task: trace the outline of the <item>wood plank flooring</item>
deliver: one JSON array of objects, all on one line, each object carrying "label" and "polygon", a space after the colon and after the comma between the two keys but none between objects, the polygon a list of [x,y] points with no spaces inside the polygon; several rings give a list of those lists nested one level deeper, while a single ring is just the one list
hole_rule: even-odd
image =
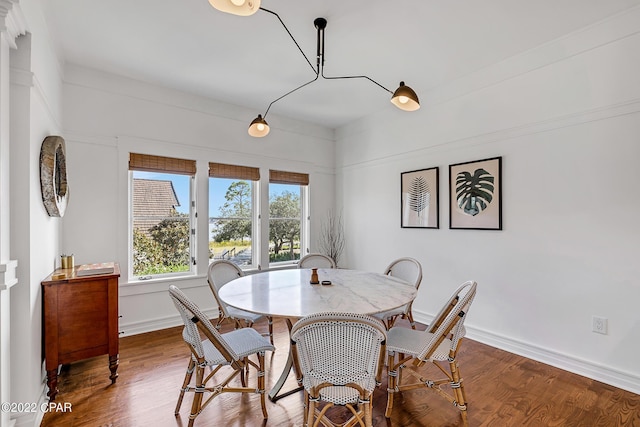
[{"label": "wood plank flooring", "polygon": [[[640,427],[640,396],[614,387],[466,339],[458,358],[469,402],[468,417],[470,427],[486,426],[579,427],[601,426],[606,427],[621,426]],[[59,380],[58,402],[70,402],[73,412],[45,414],[41,427],[77,427],[81,426],[104,427],[181,427],[187,425],[192,394],[187,394],[179,417],[174,417],[174,408],[188,362],[189,352],[181,337],[181,327],[121,338],[119,376],[115,385],[110,384],[107,356],[98,357],[63,367]],[[384,418],[386,399],[386,378],[374,396],[374,426],[450,427],[463,425],[458,410],[430,390],[415,390],[396,395],[392,420]],[[258,396],[229,393],[217,397],[196,420],[195,426],[220,426],[243,427],[264,426]],[[269,419],[266,426],[300,426],[302,422],[302,392],[274,402],[267,401]],[[284,320],[274,320],[276,353],[267,353],[267,389],[275,383],[286,360],[288,345],[288,334]],[[295,380],[291,374],[285,387],[294,388]],[[266,330],[266,324],[258,323],[255,329]]]}]

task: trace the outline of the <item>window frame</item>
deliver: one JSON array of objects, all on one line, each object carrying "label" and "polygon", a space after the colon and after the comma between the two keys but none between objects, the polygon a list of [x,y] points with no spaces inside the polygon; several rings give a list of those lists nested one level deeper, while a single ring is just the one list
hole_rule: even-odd
[{"label": "window frame", "polygon": [[[232,180],[236,182],[243,181],[249,182],[251,194],[251,212],[250,216],[251,224],[251,250],[252,252],[251,263],[247,265],[237,265],[244,271],[246,271],[258,269],[259,263],[260,247],[259,224],[259,193],[260,181],[258,180],[227,178],[215,177],[210,174],[208,178],[209,186],[209,191],[207,195],[208,199],[208,206],[210,206],[211,187],[214,182],[211,180],[221,179]],[[212,212],[208,212],[207,223],[208,225],[210,220],[217,218],[226,219],[224,218],[212,215]],[[207,228],[207,245],[209,248],[209,243],[212,241],[208,226]],[[211,264],[216,258],[208,258],[208,263]]]},{"label": "window frame", "polygon": [[[295,185],[299,185],[300,211],[300,258],[292,260],[273,262],[268,263],[269,268],[276,268],[285,266],[296,265],[301,257],[309,253],[310,239],[309,188],[309,175],[305,173],[290,172],[274,170],[269,170],[270,175],[268,184],[269,192],[266,223],[267,229],[270,227],[270,222],[271,184]],[[265,247],[268,254],[270,243],[269,234],[267,231],[267,241]]]},{"label": "window frame", "polygon": [[[128,228],[127,261],[128,265],[127,274],[129,283],[143,283],[155,280],[194,277],[197,273],[197,234],[196,225],[197,221],[196,186],[196,164],[195,160],[189,160],[167,157],[134,153],[129,153],[128,181],[127,186],[129,195],[128,206]],[[184,271],[143,275],[134,274],[134,236],[134,172],[146,172],[170,175],[179,175],[188,177],[189,184],[187,205],[188,209],[187,217],[188,221],[189,253],[188,270]]]}]

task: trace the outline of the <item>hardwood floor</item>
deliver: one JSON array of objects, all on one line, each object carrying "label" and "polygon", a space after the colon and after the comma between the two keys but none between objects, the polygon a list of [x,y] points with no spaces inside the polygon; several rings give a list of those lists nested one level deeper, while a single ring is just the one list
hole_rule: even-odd
[{"label": "hardwood floor", "polygon": [[[466,339],[459,354],[460,368],[464,378],[469,407],[468,412],[469,426],[556,426],[560,427],[623,426],[640,427],[640,396],[620,389]],[[98,357],[63,367],[59,380],[59,392],[56,402],[70,402],[73,411],[45,414],[41,427],[65,426],[134,427],[140,426],[169,427],[187,426],[192,394],[187,394],[179,417],[174,417],[174,408],[188,362],[189,352],[181,337],[181,327],[121,338],[119,377],[115,385],[110,384],[107,356]],[[385,419],[386,379],[374,395],[374,426],[441,427],[463,425],[458,410],[430,390],[415,390],[396,395],[392,420]],[[258,396],[229,393],[217,397],[196,419],[195,426],[226,426],[249,427],[264,425]],[[268,426],[300,426],[302,422],[302,393],[297,393],[274,402],[266,401],[269,414]],[[286,360],[288,345],[288,334],[284,321],[276,319],[274,327],[277,352],[267,355],[267,389],[275,383]],[[285,387],[295,387],[295,380],[291,374]],[[255,328],[266,331],[266,324],[258,324]]]}]

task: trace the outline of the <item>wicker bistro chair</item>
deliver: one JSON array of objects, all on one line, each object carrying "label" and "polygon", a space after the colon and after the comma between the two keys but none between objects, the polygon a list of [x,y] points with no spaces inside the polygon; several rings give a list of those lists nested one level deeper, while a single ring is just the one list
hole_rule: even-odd
[{"label": "wicker bistro chair", "polygon": [[329,257],[325,255],[318,253],[311,253],[302,257],[298,262],[298,268],[336,268],[335,262]]},{"label": "wicker bistro chair", "polygon": [[[372,397],[374,389],[379,382],[384,361],[386,330],[382,322],[370,316],[350,313],[318,313],[300,319],[291,329],[291,347],[296,371],[301,377],[298,381],[303,385],[305,403],[304,426],[335,425],[327,415],[328,409],[335,405],[345,406],[352,414],[350,419],[341,425],[346,426],[360,425],[368,427],[372,426]],[[323,409],[318,408],[318,402],[325,402]]]},{"label": "wicker bistro chair", "polygon": [[[384,274],[396,277],[407,282],[412,285],[418,290],[422,280],[422,266],[415,258],[404,257],[395,260],[385,269]],[[388,330],[393,327],[398,317],[407,318],[409,321],[412,329],[416,329],[416,325],[412,313],[412,301],[402,307],[376,314],[375,317],[381,319],[385,324]]]},{"label": "wicker bistro chair", "polygon": [[[390,418],[393,407],[394,393],[424,387],[430,388],[452,403],[460,410],[464,424],[467,425],[467,405],[463,384],[456,357],[462,339],[465,334],[464,324],[468,311],[476,293],[476,281],[467,281],[457,289],[437,315],[429,328],[425,332],[406,328],[394,327],[388,331],[387,349],[388,355],[388,397],[385,417]],[[436,380],[431,380],[423,378],[416,369],[427,362],[431,362],[438,367],[440,371],[446,375],[446,379]],[[408,384],[402,382],[402,370],[410,360],[413,360],[413,365],[408,373],[418,381]],[[451,388],[451,392],[447,391],[442,388],[447,383]],[[443,366],[446,361],[449,369]]]},{"label": "wicker bistro chair", "polygon": [[234,323],[236,328],[241,328],[244,321],[244,326],[252,327],[254,323],[264,317],[267,317],[270,342],[273,344],[273,321],[272,317],[245,311],[228,306],[219,298],[218,293],[220,288],[230,281],[244,275],[243,271],[233,262],[226,260],[216,260],[209,265],[208,272],[208,283],[211,290],[218,305],[218,309],[219,313],[216,328],[219,330],[222,323],[227,319],[231,319]]},{"label": "wicker bistro chair", "polygon": [[[264,357],[266,351],[273,351],[274,347],[267,339],[251,328],[237,329],[227,333],[220,334],[205,315],[200,310],[197,305],[190,301],[180,289],[172,285],[169,288],[169,293],[184,322],[183,338],[191,350],[191,355],[189,364],[175,410],[175,415],[178,416],[185,392],[195,392],[188,424],[192,427],[196,418],[209,403],[218,395],[225,392],[255,393],[260,395],[262,409],[264,420],[268,417],[265,401],[265,380]],[[257,370],[257,386],[248,387],[244,369],[248,371],[250,366]],[[231,372],[222,380],[212,384],[215,377],[225,367],[231,368]],[[239,374],[242,387],[230,387],[230,382]],[[196,375],[194,387],[190,385],[194,369]],[[253,355],[257,355],[257,363],[248,358]],[[212,394],[203,402],[204,392]],[[205,376],[205,367],[210,367],[211,372]],[[203,341],[201,334],[205,337]]]}]

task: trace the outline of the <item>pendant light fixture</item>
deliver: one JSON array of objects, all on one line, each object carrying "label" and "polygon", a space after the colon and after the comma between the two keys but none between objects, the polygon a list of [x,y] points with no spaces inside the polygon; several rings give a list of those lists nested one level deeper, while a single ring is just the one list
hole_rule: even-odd
[{"label": "pendant light fixture", "polygon": [[247,16],[253,14],[259,9],[276,16],[295,44],[315,74],[315,78],[293,89],[272,101],[268,106],[263,117],[260,113],[251,123],[248,130],[249,135],[255,137],[265,137],[271,129],[265,119],[272,105],[276,102],[294,92],[314,82],[320,77],[327,80],[338,79],[349,79],[362,78],[370,81],[392,95],[391,103],[403,111],[414,111],[420,108],[419,99],[414,90],[401,81],[399,87],[393,92],[376,81],[365,75],[341,76],[324,76],[324,33],[327,23],[326,18],[316,18],[313,23],[317,31],[317,61],[314,67],[278,14],[265,8],[260,7],[260,0],[209,0],[210,4],[217,9],[224,12],[242,16]]},{"label": "pendant light fixture", "polygon": [[263,116],[259,114],[256,119],[253,120],[250,125],[248,131],[249,135],[255,137],[264,137],[269,133],[270,129],[267,122],[261,117]]},{"label": "pendant light fixture", "polygon": [[254,14],[260,7],[261,0],[209,0],[209,3],[215,8],[221,11],[232,14],[242,16],[248,16]]}]

